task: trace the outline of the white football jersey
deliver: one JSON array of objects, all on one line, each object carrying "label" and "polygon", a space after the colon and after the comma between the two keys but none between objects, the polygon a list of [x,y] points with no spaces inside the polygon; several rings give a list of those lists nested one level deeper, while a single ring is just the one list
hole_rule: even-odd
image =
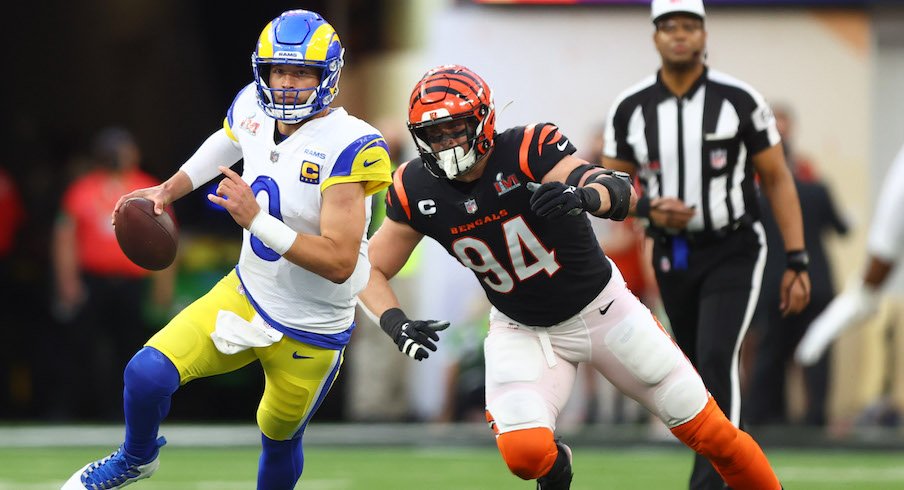
[{"label": "white football jersey", "polygon": [[[244,163],[243,180],[250,185],[261,207],[299,233],[320,235],[321,192],[336,183],[361,182],[366,183],[366,213],[369,224],[371,196],[391,183],[391,165],[387,146],[380,132],[367,123],[338,108],[327,115],[304,123],[296,132],[278,144],[274,142],[275,120],[265,115],[257,104],[254,84],[250,84],[236,97],[223,124],[227,135],[241,146]],[[366,225],[355,270],[347,282],[337,284],[286,260],[245,230],[237,271],[255,307],[265,319],[287,328],[327,335],[347,331],[354,318],[357,293],[367,285],[370,267],[367,255]]]}]

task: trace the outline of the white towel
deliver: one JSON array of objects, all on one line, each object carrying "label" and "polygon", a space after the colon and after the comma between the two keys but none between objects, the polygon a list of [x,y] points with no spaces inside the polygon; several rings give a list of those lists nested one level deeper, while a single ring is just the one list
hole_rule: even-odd
[{"label": "white towel", "polygon": [[283,333],[271,327],[256,313],[250,322],[243,319],[233,312],[225,310],[220,310],[217,315],[216,328],[210,335],[217,349],[221,352],[228,355],[237,353],[253,347],[267,347],[281,340]]}]

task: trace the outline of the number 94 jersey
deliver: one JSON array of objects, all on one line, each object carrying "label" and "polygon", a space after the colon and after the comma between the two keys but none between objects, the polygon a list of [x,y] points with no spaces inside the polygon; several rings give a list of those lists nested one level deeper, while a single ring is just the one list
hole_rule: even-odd
[{"label": "number 94 jersey", "polygon": [[595,237],[586,214],[551,220],[537,216],[530,208],[531,193],[525,185],[529,182],[540,182],[546,173],[566,156],[575,152],[575,147],[550,123],[511,128],[495,137],[495,145],[483,174],[478,180],[469,183],[433,177],[418,158],[402,166],[395,173],[387,198],[387,218],[407,224],[417,231],[436,240],[454,257],[476,275],[494,307],[512,319],[529,326],[551,326],[576,314],[595,298],[608,282],[613,272]]}]

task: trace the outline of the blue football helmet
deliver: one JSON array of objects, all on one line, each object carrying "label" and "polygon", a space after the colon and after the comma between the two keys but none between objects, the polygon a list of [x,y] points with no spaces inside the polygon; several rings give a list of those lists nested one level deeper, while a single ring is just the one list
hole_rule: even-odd
[{"label": "blue football helmet", "polygon": [[[344,50],[335,29],[317,13],[304,10],[292,10],[283,13],[264,27],[252,56],[252,65],[258,104],[268,116],[287,123],[297,123],[327,108],[339,92],[338,83],[342,66]],[[275,64],[304,65],[318,68],[321,72],[320,82],[317,86],[300,89],[281,89],[268,87],[269,67]],[[297,103],[300,92],[314,88],[305,103]],[[276,104],[276,100],[296,100],[294,104]],[[286,97],[274,98],[273,94],[281,92]]]}]

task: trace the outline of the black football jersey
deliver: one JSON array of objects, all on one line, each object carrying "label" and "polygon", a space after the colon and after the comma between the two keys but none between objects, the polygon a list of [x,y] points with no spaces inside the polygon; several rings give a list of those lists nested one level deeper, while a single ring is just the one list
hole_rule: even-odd
[{"label": "black football jersey", "polygon": [[550,326],[565,320],[576,314],[600,293],[611,277],[611,267],[593,233],[586,213],[550,220],[536,215],[530,208],[531,193],[525,184],[538,181],[564,157],[575,152],[575,148],[552,123],[513,128],[496,135],[494,148],[483,174],[476,182],[466,183],[432,176],[418,158],[396,169],[392,185],[387,194],[387,218],[410,225],[417,231],[438,241],[448,252],[477,276],[491,303],[504,314],[521,323],[533,326]]}]

